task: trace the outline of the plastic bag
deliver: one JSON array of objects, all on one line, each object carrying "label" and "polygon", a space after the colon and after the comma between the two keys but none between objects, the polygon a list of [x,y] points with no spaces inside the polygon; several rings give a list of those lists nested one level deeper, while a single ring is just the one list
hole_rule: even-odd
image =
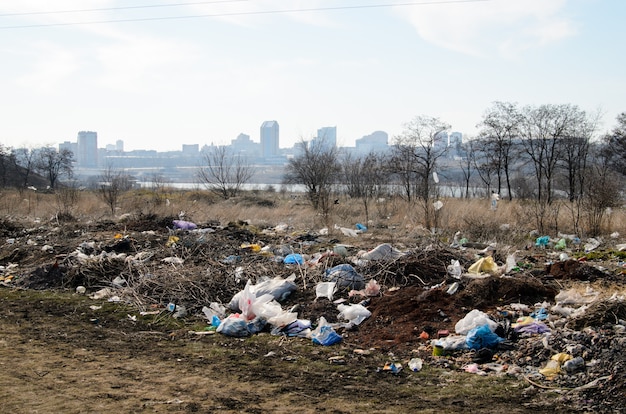
[{"label": "plastic bag", "polygon": [[324,298],[324,297],[331,301],[333,300],[333,296],[336,291],[336,282],[321,282],[316,285],[316,299],[321,297]]},{"label": "plastic bag", "polygon": [[210,307],[203,306],[202,311],[205,315],[207,319],[211,320],[214,316],[219,316],[217,317],[222,318],[225,316],[226,312],[226,308],[222,305],[216,302],[211,302],[209,306]]},{"label": "plastic bag", "polygon": [[[289,294],[297,289],[297,285],[295,283],[296,275],[292,274],[288,278],[284,279],[278,276],[272,279],[266,278],[253,286],[249,280],[244,289],[233,296],[228,306],[231,310],[236,311],[243,312],[241,305],[241,298],[244,294],[249,295],[254,294],[257,298],[267,294],[271,296],[271,299],[279,301],[283,301]],[[246,288],[248,290],[245,294]]]},{"label": "plastic bag", "polygon": [[310,335],[311,321],[303,319],[298,319],[285,326],[279,327],[275,327],[271,332],[272,335],[282,335],[302,337]]},{"label": "plastic bag", "polygon": [[447,271],[449,275],[457,279],[461,279],[462,272],[462,268],[460,264],[459,260],[453,260],[455,259],[451,260],[451,264],[447,267]]},{"label": "plastic bag", "polygon": [[321,345],[328,346],[341,342],[342,337],[336,333],[332,327],[326,320],[322,315],[319,320],[317,328],[311,332],[311,336],[313,343]]},{"label": "plastic bag", "polygon": [[446,351],[453,351],[458,350],[467,349],[466,338],[465,336],[457,335],[451,335],[446,337],[438,339],[433,341],[433,346],[437,346]]},{"label": "plastic bag", "polygon": [[492,273],[498,270],[498,267],[491,256],[487,256],[480,259],[473,264],[468,268],[468,273],[473,274],[488,273]]},{"label": "plastic bag", "polygon": [[183,230],[192,230],[197,229],[197,225],[194,223],[188,221],[178,220],[173,220],[173,224],[175,228]]},{"label": "plastic bag", "polygon": [[496,348],[499,343],[504,341],[505,339],[500,337],[492,331],[489,325],[485,324],[477,327],[469,331],[466,337],[466,343],[468,348],[477,350],[483,348]]},{"label": "plastic bag", "polygon": [[304,259],[302,255],[300,254],[293,253],[286,256],[282,261],[286,264],[296,264],[300,265],[304,264]]},{"label": "plastic bag", "polygon": [[370,279],[363,290],[353,290],[349,291],[348,296],[351,297],[357,295],[365,296],[367,297],[378,296],[380,293],[380,286],[376,280]]},{"label": "plastic bag", "polygon": [[358,233],[355,230],[343,227],[341,227],[337,225],[335,225],[334,228],[341,231],[345,236],[352,237],[358,237]]},{"label": "plastic bag", "polygon": [[497,327],[497,323],[491,319],[490,319],[488,315],[480,310],[475,309],[471,311],[463,318],[456,323],[455,328],[456,333],[463,335],[467,335],[469,331],[479,326],[484,325],[488,325],[493,332]]},{"label": "plastic bag", "polygon": [[515,327],[514,330],[519,333],[538,334],[546,333],[551,332],[550,328],[546,325],[542,323],[538,322],[533,322],[526,324],[520,324]]},{"label": "plastic bag", "polygon": [[505,273],[511,272],[513,270],[517,268],[518,268],[517,263],[517,261],[515,253],[508,255],[506,261],[505,269]]},{"label": "plastic bag", "polygon": [[222,320],[219,326],[217,327],[216,332],[221,333],[228,336],[235,337],[246,337],[251,335],[247,328],[247,324],[245,320],[239,317],[231,315],[231,316]]},{"label": "plastic bag", "polygon": [[363,276],[358,273],[350,264],[341,264],[325,271],[327,281],[336,282],[338,288],[360,290],[365,287],[365,282]]},{"label": "plastic bag", "polygon": [[558,250],[562,250],[566,248],[566,239],[564,238],[562,238],[555,244],[554,249]]},{"label": "plastic bag", "polygon": [[388,243],[384,243],[369,251],[362,253],[360,257],[365,260],[391,260],[396,259],[404,255],[404,253],[394,248]]},{"label": "plastic bag", "polygon": [[339,311],[338,318],[348,320],[350,325],[352,326],[361,324],[364,320],[371,316],[371,312],[362,305],[360,304],[353,304],[347,305],[341,304],[337,307]]}]

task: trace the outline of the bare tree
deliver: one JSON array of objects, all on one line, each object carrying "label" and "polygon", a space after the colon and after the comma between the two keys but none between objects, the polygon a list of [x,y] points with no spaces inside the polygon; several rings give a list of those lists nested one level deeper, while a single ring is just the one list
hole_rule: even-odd
[{"label": "bare tree", "polygon": [[587,120],[586,113],[573,105],[566,104],[562,105],[542,105],[538,107],[525,107],[524,121],[521,127],[522,142],[524,151],[532,162],[537,186],[537,201],[551,203],[554,193],[554,180],[556,176],[559,161],[563,154],[563,140],[576,136],[581,127]]},{"label": "bare tree", "polygon": [[607,158],[611,167],[620,174],[626,175],[626,112],[620,113],[617,118],[617,125],[611,133],[607,134],[604,138],[606,144],[604,148],[606,154],[604,154]]},{"label": "bare tree", "polygon": [[301,184],[305,186],[307,196],[313,208],[327,217],[330,212],[331,205],[330,201],[333,190],[333,186],[337,181],[340,171],[340,167],[338,161],[338,151],[336,146],[328,144],[322,139],[310,143],[303,140],[299,143],[298,147],[300,151],[294,158],[290,159],[286,167],[283,179],[284,184]]},{"label": "bare tree", "polygon": [[8,182],[7,177],[9,167],[10,163],[10,150],[6,147],[0,143],[0,187],[5,188]]},{"label": "bare tree", "polygon": [[427,228],[431,228],[435,217],[434,209],[430,200],[435,194],[436,186],[431,182],[431,178],[436,170],[438,160],[448,152],[447,144],[438,145],[438,135],[445,132],[451,127],[437,118],[422,116],[418,116],[405,125],[403,133],[395,138],[395,143],[393,147],[391,164],[395,174],[399,178],[403,185],[407,199],[411,201],[413,197],[420,202],[424,215],[424,224]]},{"label": "bare tree", "polygon": [[474,163],[473,158],[474,152],[476,149],[477,142],[474,140],[468,140],[461,145],[461,152],[462,156],[459,162],[459,166],[461,170],[463,180],[463,184],[465,188],[464,193],[464,198],[469,198],[469,189],[472,177],[472,176],[475,171],[473,167]]},{"label": "bare tree", "polygon": [[586,216],[589,233],[593,236],[600,234],[608,209],[616,207],[621,204],[620,194],[624,190],[624,186],[617,173],[612,167],[612,162],[611,157],[607,151],[603,151],[601,147],[596,147],[593,151],[594,160],[592,164],[586,171],[585,189],[582,201],[584,214]]},{"label": "bare tree", "polygon": [[110,210],[111,215],[115,215],[115,210],[118,204],[119,199],[123,193],[131,189],[132,187],[132,182],[129,175],[125,174],[123,170],[116,169],[109,165],[104,171],[100,177],[98,192],[102,200],[106,203]]},{"label": "bare tree", "polygon": [[198,171],[198,178],[205,186],[209,190],[225,199],[239,195],[245,183],[249,182],[253,175],[253,170],[251,166],[244,157],[234,153],[226,146],[215,147],[204,153],[204,166],[200,167]]},{"label": "bare tree", "polygon": [[494,178],[498,176],[500,160],[490,148],[492,141],[488,138],[479,138],[473,142],[473,148],[470,155],[470,159],[475,171],[482,182],[487,189],[486,193],[489,194],[492,189]]},{"label": "bare tree", "polygon": [[388,182],[388,176],[387,171],[384,166],[385,164],[384,157],[374,152],[361,157],[353,157],[349,153],[344,156],[341,163],[341,167],[343,179],[347,188],[347,192],[351,197],[360,199],[363,205],[365,212],[365,223],[369,222],[369,207],[371,201],[381,195],[383,186]]},{"label": "bare tree", "polygon": [[58,209],[57,220],[68,220],[73,219],[72,214],[72,209],[79,203],[81,191],[80,193],[79,183],[73,180],[66,183],[55,191],[56,204]]},{"label": "bare tree", "polygon": [[10,160],[15,171],[21,179],[20,181],[19,188],[23,189],[28,186],[31,175],[34,171],[36,158],[35,157],[35,151],[27,148],[19,148],[11,151]]},{"label": "bare tree", "polygon": [[502,186],[502,179],[504,178],[509,199],[512,200],[511,181],[511,173],[512,161],[515,139],[519,138],[519,128],[523,118],[516,104],[504,102],[494,102],[492,106],[487,110],[478,126],[481,128],[480,133],[480,137],[484,140],[486,147],[497,177],[497,192],[501,194]]},{"label": "bare tree", "polygon": [[62,176],[71,177],[73,172],[72,164],[73,160],[73,155],[72,151],[65,149],[58,151],[54,148],[50,147],[44,147],[37,151],[35,162],[36,170],[48,178],[50,189],[55,189],[58,179]]}]

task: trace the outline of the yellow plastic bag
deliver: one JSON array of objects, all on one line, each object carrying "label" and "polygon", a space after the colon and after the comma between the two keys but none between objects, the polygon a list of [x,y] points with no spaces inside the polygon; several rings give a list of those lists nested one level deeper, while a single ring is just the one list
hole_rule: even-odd
[{"label": "yellow plastic bag", "polygon": [[551,361],[552,360],[559,362],[561,364],[573,358],[573,356],[569,354],[565,353],[557,353],[551,357]]},{"label": "yellow plastic bag", "polygon": [[498,267],[491,256],[486,257],[482,258],[477,261],[469,267],[468,272],[471,274],[490,273],[497,271]]},{"label": "yellow plastic bag", "polygon": [[555,360],[550,360],[543,369],[539,369],[539,373],[540,373],[549,379],[552,379],[558,375],[561,371],[561,366],[559,362]]}]

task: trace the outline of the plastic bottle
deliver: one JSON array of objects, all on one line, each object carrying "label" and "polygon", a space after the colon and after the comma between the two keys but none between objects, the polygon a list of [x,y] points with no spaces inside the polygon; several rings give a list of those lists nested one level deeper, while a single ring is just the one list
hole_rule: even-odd
[{"label": "plastic bottle", "polygon": [[576,357],[574,358],[569,360],[564,363],[563,366],[564,370],[570,373],[574,372],[584,367],[585,366],[585,362],[583,358],[581,357]]}]

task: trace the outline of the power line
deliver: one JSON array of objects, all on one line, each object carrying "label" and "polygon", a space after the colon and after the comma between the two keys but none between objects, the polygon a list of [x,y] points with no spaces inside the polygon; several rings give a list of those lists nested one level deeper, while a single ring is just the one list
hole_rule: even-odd
[{"label": "power line", "polygon": [[[452,0],[436,1],[432,1],[423,1],[399,3],[393,3],[365,5],[325,7],[256,11],[232,12],[223,13],[205,14],[174,16],[119,19],[89,21],[77,22],[55,23],[9,26],[0,26],[0,30],[7,29],[18,29],[63,26],[86,25],[95,24],[118,23],[156,21],[190,19],[197,18],[232,17],[235,16],[277,14],[298,13],[324,11],[329,11],[378,8],[397,7],[451,4],[489,2],[496,0]],[[61,12],[31,12],[35,14],[70,13],[74,11],[63,11]],[[122,9],[126,7],[119,8],[99,9],[91,9],[83,11],[98,11]],[[157,7],[159,6],[136,6],[127,8],[140,8]],[[178,4],[171,4],[180,6],[193,4],[195,3],[180,3]],[[221,2],[246,1],[248,0],[225,0]],[[218,3],[218,1],[205,3]],[[198,2],[197,5],[206,2]]]},{"label": "power line", "polygon": [[211,1],[178,3],[134,6],[124,6],[104,8],[80,9],[67,10],[49,11],[27,12],[8,13],[0,14],[0,17],[5,17],[22,16],[35,15],[58,14],[76,13],[91,12],[108,11],[153,8],[178,7],[196,5],[216,4],[227,3],[246,2],[251,0],[215,0]]}]

